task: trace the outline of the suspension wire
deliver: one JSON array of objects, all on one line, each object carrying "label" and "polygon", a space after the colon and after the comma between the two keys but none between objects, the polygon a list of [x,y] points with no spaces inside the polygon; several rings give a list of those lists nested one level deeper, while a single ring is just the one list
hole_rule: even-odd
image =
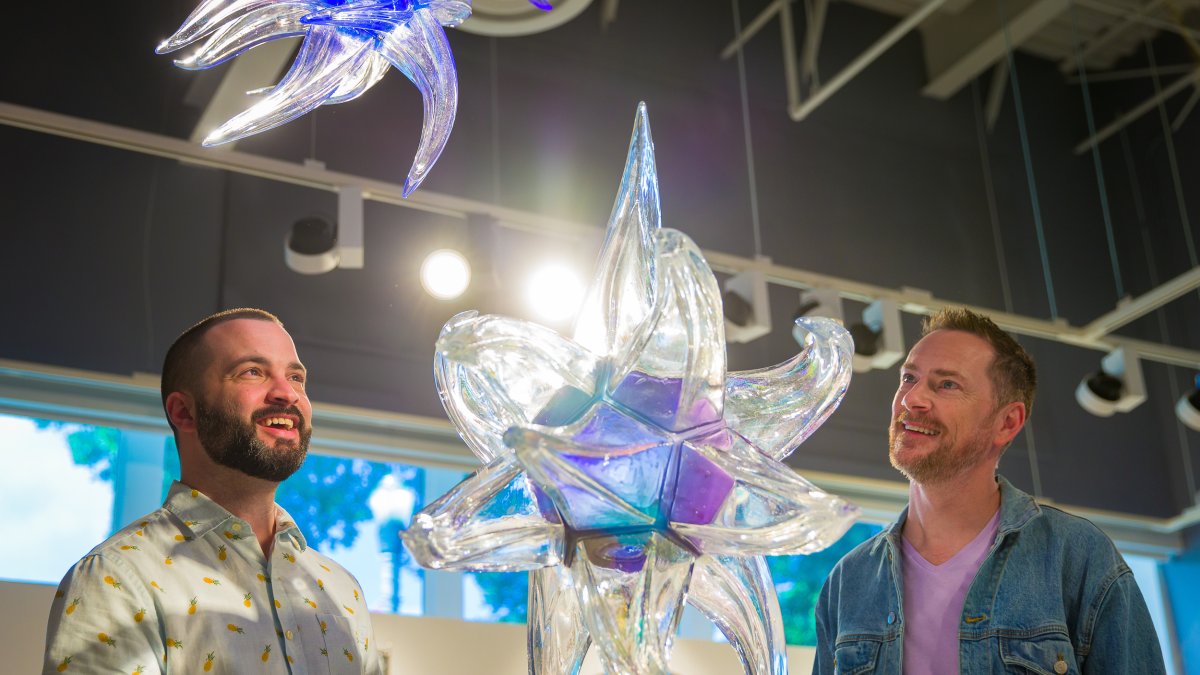
[{"label": "suspension wire", "polygon": [[[1170,166],[1177,205],[1191,267],[1199,266],[1195,244],[1191,232],[1190,222],[1183,194],[1182,184],[1178,167],[1172,133],[1165,109],[1165,102],[1160,100],[1157,106],[1161,123],[1164,131],[1164,139]],[[1148,39],[1145,44],[1149,64],[1152,71],[1152,79],[1156,95],[1161,95],[1161,84],[1157,73],[1154,52],[1152,45]]]},{"label": "suspension wire", "polygon": [[[747,161],[749,190],[755,257],[762,256],[762,248],[756,179],[755,163],[753,149],[748,98],[748,91],[742,43],[738,41],[737,59],[745,151]],[[741,36],[742,29],[738,0],[731,0],[735,39]]]},{"label": "suspension wire", "polygon": [[[1144,206],[1141,202],[1141,185],[1133,161],[1133,151],[1129,147],[1129,136],[1125,129],[1121,129],[1121,147],[1129,174],[1129,184],[1133,186],[1134,206],[1138,215],[1138,224],[1141,229],[1141,246],[1146,258],[1146,269],[1150,270],[1150,282],[1152,287],[1158,288],[1158,265],[1154,260],[1154,254]],[[1183,478],[1188,490],[1188,500],[1195,505],[1200,497],[1196,489],[1195,469],[1192,465],[1192,444],[1188,443],[1188,435],[1179,419],[1175,421],[1175,429],[1180,445],[1180,460],[1183,470]],[[1169,381],[1171,399],[1176,401],[1183,393],[1176,366],[1166,366],[1166,375]],[[1166,311],[1164,306],[1153,312],[1158,321],[1159,338],[1165,344],[1170,344],[1171,332],[1166,323]],[[1170,148],[1170,138],[1168,138],[1168,148]],[[1158,111],[1162,114],[1162,105]]]},{"label": "suspension wire", "polygon": [[[1099,143],[1092,143],[1091,151],[1096,177],[1110,258],[1118,302],[1125,295],[1115,241],[1114,231],[1108,198],[1106,184],[1099,149]],[[1088,80],[1080,45],[1076,6],[1073,1],[1069,9],[1072,31],[1072,40],[1074,45],[1088,128],[1090,137],[1095,137],[1096,129]]]},{"label": "suspension wire", "polygon": [[[986,125],[983,114],[983,106],[977,79],[972,81],[972,96],[985,190],[992,230],[1005,308],[1006,312],[1013,313],[1014,309],[1009,278],[1000,227],[997,203],[986,136]],[[1034,496],[1039,499],[1043,497],[1043,492],[1032,421],[1028,419],[1023,429]]]},{"label": "suspension wire", "polygon": [[1008,21],[1004,8],[1004,0],[997,0],[997,7],[1000,20],[1002,26],[1010,75],[1010,85],[1013,93],[1023,157],[1038,243],[1051,320],[1055,320],[1059,318],[1048,258],[1048,254],[1036,184],[1018,77],[1011,41]]},{"label": "suspension wire", "polygon": [[977,138],[979,146],[985,191],[997,260],[1000,280],[1006,312],[1011,314],[1014,310],[1010,284],[1000,227],[997,203],[987,144],[981,97],[979,91],[978,79],[972,81],[972,93],[976,122]]},{"label": "suspension wire", "polygon": [[501,171],[499,129],[500,125],[499,114],[498,48],[497,37],[489,37],[490,59],[490,88],[492,160],[492,183],[493,203],[499,204],[501,196]]}]

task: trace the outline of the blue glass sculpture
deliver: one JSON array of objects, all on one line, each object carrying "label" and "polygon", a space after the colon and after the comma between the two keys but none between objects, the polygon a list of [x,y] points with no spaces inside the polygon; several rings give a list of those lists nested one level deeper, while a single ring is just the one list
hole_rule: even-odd
[{"label": "blue glass sculpture", "polygon": [[697,247],[681,232],[661,228],[653,145],[644,104],[639,107],[626,166],[595,277],[570,340],[537,324],[468,312],[450,319],[437,342],[434,377],[449,417],[484,466],[416,516],[403,538],[417,561],[430,569],[530,571],[529,672],[540,674],[577,673],[590,643],[597,646],[607,673],[667,674],[670,646],[686,601],[710,617],[734,645],[748,673],[776,675],[787,671],[781,612],[763,555],[808,553],[834,543],[855,519],[857,508],[814,487],[780,461],[831,414],[843,397],[851,375],[852,341],[841,325],[825,319],[799,319],[808,339],[801,353],[783,364],[760,370],[726,374],[723,315],[718,284]]},{"label": "blue glass sculpture", "polygon": [[295,36],[304,36],[293,65],[278,84],[266,91],[262,100],[223,124],[202,141],[205,146],[219,145],[280,126],[322,105],[347,102],[361,95],[380,80],[393,65],[418,87],[423,99],[424,119],[419,146],[402,190],[405,197],[418,187],[446,145],[455,118],[458,98],[455,64],[443,26],[456,26],[471,15],[470,0],[204,0],[173,35],[158,46],[157,53],[169,53],[203,40],[197,50],[174,62],[183,69],[209,69],[269,40]]}]

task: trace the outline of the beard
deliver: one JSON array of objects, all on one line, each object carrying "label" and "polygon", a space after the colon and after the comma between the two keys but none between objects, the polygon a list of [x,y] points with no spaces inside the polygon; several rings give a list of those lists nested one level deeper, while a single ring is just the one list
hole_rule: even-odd
[{"label": "beard", "polygon": [[[231,410],[218,406],[210,407],[198,399],[196,405],[196,420],[198,437],[206,453],[216,463],[239,471],[251,477],[278,483],[288,478],[300,468],[307,454],[311,429],[297,407],[269,407],[256,411],[249,422],[243,421]],[[257,437],[257,420],[282,414],[294,415],[298,420],[299,437],[297,441],[278,439],[271,445]]]},{"label": "beard", "polygon": [[[943,483],[960,476],[984,459],[988,445],[987,432],[991,419],[981,425],[971,437],[959,442],[957,437],[949,434],[945,428],[930,421],[910,417],[902,414],[894,419],[889,429],[889,459],[892,466],[913,482],[924,485]],[[925,454],[913,457],[902,457],[899,448],[903,441],[903,436],[896,433],[904,420],[937,431],[936,446]]]}]

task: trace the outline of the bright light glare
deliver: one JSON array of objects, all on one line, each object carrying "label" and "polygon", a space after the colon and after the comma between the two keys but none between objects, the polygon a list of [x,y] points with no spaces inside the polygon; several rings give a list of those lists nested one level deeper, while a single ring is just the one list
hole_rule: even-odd
[{"label": "bright light glare", "polygon": [[420,270],[420,278],[423,288],[431,295],[440,299],[452,299],[461,295],[468,287],[470,280],[470,267],[464,256],[456,251],[448,249],[440,249],[429,254],[422,263]]},{"label": "bright light glare", "polygon": [[525,297],[532,310],[541,318],[554,323],[572,316],[577,312],[584,296],[584,288],[578,277],[572,269],[559,263],[550,263],[536,270],[527,280]]}]

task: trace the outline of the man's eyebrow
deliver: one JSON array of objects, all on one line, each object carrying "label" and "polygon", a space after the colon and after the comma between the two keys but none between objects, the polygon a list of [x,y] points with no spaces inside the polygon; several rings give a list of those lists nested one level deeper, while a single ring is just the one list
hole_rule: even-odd
[{"label": "man's eyebrow", "polygon": [[[249,355],[230,360],[230,368],[248,363],[252,363],[264,366],[271,366],[270,359],[260,355]],[[296,371],[307,372],[306,367],[301,363],[297,361],[292,361],[285,367],[290,371]]]},{"label": "man's eyebrow", "polygon": [[962,373],[958,371],[947,369],[935,369],[930,372],[933,374],[946,377],[959,378],[963,377]]}]

